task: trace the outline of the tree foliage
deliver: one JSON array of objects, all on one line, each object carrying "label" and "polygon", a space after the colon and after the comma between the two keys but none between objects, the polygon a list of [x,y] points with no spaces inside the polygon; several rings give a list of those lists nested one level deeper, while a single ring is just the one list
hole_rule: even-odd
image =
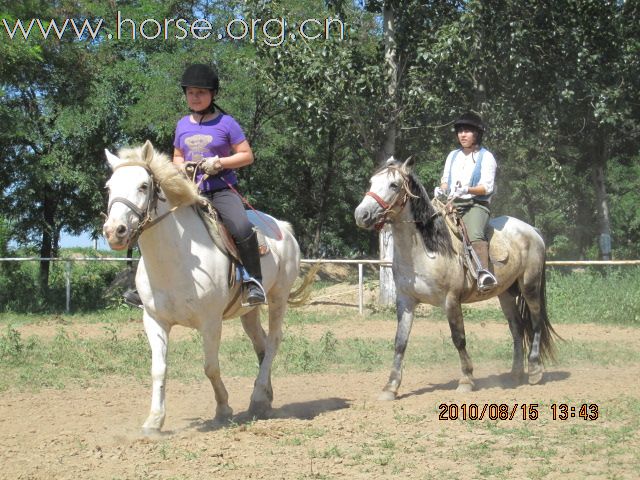
[{"label": "tree foliage", "polygon": [[[43,257],[55,255],[61,233],[99,232],[105,201],[101,190],[107,175],[102,150],[149,140],[170,153],[176,120],[187,111],[177,79],[188,62],[215,62],[222,78],[218,103],[241,122],[256,153],[256,164],[240,171],[242,192],[258,207],[294,223],[305,255],[373,255],[377,246],[374,236],[356,230],[352,215],[365,190],[390,122],[395,122],[397,156],[417,155],[424,183],[436,184],[447,152],[456,146],[450,122],[468,108],[479,111],[490,126],[484,142],[496,154],[500,167],[494,213],[515,215],[540,227],[548,241],[550,255],[566,258],[597,257],[600,234],[611,233],[615,257],[640,255],[640,222],[637,217],[640,97],[640,7],[636,1],[566,0],[547,2],[516,0],[329,2],[191,0],[119,2],[80,0],[0,2],[0,55],[0,94],[1,214],[17,244],[36,246]],[[115,38],[117,13],[140,24],[146,19],[209,19],[214,34],[206,40],[175,38],[176,28],[155,39]],[[8,30],[18,20],[42,19],[45,26],[68,19],[105,22],[99,38],[32,34],[9,39]],[[393,8],[399,73],[396,98],[389,98],[385,74],[381,16],[384,7]],[[233,39],[225,28],[233,20],[256,21],[253,38]],[[263,31],[267,19],[286,21],[282,43],[273,45],[282,24],[274,21]],[[339,20],[325,39],[324,20]],[[298,29],[306,18],[320,21],[307,24],[308,39]],[[42,283],[46,286],[48,271],[42,265]]]}]

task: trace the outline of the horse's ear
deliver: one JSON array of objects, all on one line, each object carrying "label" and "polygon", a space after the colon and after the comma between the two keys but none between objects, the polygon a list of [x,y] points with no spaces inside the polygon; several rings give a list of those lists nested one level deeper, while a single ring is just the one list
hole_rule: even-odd
[{"label": "horse's ear", "polygon": [[386,165],[387,167],[392,166],[397,166],[399,162],[392,156],[390,156],[386,162]]},{"label": "horse's ear", "polygon": [[412,170],[413,170],[416,161],[415,157],[412,155],[407,158],[403,164],[403,170],[407,171],[408,172]]},{"label": "horse's ear", "polygon": [[146,164],[150,164],[151,160],[153,159],[154,153],[154,149],[152,143],[148,139],[144,144],[142,148],[141,153],[142,161],[146,163]]},{"label": "horse's ear", "polygon": [[123,162],[120,158],[113,154],[107,149],[105,149],[105,154],[108,162],[112,170],[116,170],[115,169],[119,164]]}]

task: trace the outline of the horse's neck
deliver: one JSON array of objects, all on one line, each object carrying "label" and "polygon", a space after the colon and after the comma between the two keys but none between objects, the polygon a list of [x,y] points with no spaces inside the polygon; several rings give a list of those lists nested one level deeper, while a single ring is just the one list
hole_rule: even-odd
[{"label": "horse's neck", "polygon": [[[224,257],[214,244],[200,218],[191,206],[182,206],[143,232],[139,240],[140,249],[147,271],[162,274],[167,273],[174,275],[186,268],[193,268],[194,261],[204,266],[205,257],[210,257],[212,253],[217,252],[220,257]],[[161,216],[171,208],[164,202],[160,202],[157,211],[157,216]]]},{"label": "horse's neck", "polygon": [[418,265],[423,263],[430,264],[441,261],[444,257],[440,252],[428,250],[425,244],[421,233],[417,227],[409,205],[407,205],[396,220],[392,225],[394,252],[394,259],[402,263]]}]

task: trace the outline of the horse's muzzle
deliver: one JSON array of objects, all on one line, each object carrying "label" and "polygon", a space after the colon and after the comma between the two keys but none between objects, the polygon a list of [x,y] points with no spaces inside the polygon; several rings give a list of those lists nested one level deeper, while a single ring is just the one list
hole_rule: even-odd
[{"label": "horse's muzzle", "polygon": [[377,220],[376,216],[372,215],[368,208],[361,205],[356,208],[354,214],[355,220],[358,227],[369,230],[373,228]]},{"label": "horse's muzzle", "polygon": [[122,250],[128,248],[130,243],[132,229],[128,227],[124,223],[111,220],[108,219],[103,226],[103,234],[111,249],[116,250]]}]

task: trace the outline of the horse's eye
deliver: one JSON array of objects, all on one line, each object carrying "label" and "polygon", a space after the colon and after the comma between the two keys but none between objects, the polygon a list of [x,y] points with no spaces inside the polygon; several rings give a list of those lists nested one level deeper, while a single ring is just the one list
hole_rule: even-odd
[{"label": "horse's eye", "polygon": [[147,192],[147,191],[149,187],[148,183],[144,182],[146,183],[141,184],[139,188],[140,191],[143,192]]},{"label": "horse's eye", "polygon": [[395,183],[391,183],[390,186],[391,189],[397,191],[399,188],[398,184],[394,182]]}]

